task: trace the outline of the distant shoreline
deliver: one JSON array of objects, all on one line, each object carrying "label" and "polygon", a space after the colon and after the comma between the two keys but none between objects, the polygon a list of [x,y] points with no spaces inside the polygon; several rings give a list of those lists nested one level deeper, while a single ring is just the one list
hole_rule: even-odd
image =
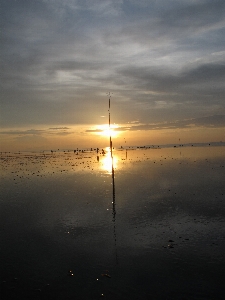
[{"label": "distant shoreline", "polygon": [[[136,146],[126,146],[116,147],[113,149],[117,151],[120,150],[130,150],[147,149],[151,149],[172,148],[177,148],[198,147],[214,147],[225,146],[225,142],[219,142],[198,143],[186,143],[184,144],[180,143],[174,144],[170,144],[150,145],[151,144]],[[1,155],[10,154],[25,154],[29,153],[36,154],[41,154],[50,155],[56,153],[63,153],[61,152],[67,153],[71,152],[78,153],[97,152],[97,148],[100,153],[102,149],[105,149],[109,147],[107,145],[106,147],[96,148],[87,148],[89,147],[72,149],[71,148],[67,149],[60,149],[54,150],[56,149],[38,150],[34,150],[12,151],[4,151],[0,152]]]}]

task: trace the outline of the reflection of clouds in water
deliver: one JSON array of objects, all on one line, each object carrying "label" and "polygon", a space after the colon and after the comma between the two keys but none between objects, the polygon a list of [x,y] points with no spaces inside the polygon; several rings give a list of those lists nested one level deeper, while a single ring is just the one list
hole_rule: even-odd
[{"label": "reflection of clouds in water", "polygon": [[178,184],[176,180],[177,179],[169,178],[162,178],[162,179],[158,181],[158,182],[160,189],[169,189],[172,185],[173,187],[176,186]]}]

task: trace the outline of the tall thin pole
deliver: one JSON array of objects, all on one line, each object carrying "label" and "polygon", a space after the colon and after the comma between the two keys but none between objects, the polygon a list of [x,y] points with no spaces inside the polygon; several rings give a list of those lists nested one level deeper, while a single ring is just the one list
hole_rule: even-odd
[{"label": "tall thin pole", "polygon": [[111,96],[110,92],[108,93],[109,97],[109,111],[108,109],[109,113],[109,126],[110,140],[110,145],[111,159],[112,157],[112,145],[111,130],[111,125],[110,121],[111,123],[110,116],[110,104]]}]

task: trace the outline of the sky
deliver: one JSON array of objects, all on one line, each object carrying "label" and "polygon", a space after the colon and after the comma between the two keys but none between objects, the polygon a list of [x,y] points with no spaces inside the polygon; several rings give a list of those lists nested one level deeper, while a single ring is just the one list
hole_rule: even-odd
[{"label": "sky", "polygon": [[225,141],[225,0],[59,0],[0,0],[0,57],[1,61],[0,122],[0,151],[75,149],[81,147],[100,147],[107,146],[109,141],[108,122],[108,93],[111,92],[111,108],[110,108],[113,145],[117,147],[128,145],[143,145],[177,143]]}]

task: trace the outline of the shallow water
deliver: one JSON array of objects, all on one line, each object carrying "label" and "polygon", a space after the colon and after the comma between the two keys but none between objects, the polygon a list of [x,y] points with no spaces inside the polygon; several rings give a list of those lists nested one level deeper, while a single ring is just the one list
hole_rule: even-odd
[{"label": "shallow water", "polygon": [[225,241],[225,147],[220,147],[184,148],[120,150],[113,151],[114,185],[111,173],[112,169],[110,155],[97,154],[93,152],[76,153],[70,152],[47,154],[6,154],[1,156],[0,211],[0,223],[1,245],[0,249],[1,287],[3,299],[97,299],[101,297],[108,299],[223,299],[225,291],[225,259],[224,255]]}]

